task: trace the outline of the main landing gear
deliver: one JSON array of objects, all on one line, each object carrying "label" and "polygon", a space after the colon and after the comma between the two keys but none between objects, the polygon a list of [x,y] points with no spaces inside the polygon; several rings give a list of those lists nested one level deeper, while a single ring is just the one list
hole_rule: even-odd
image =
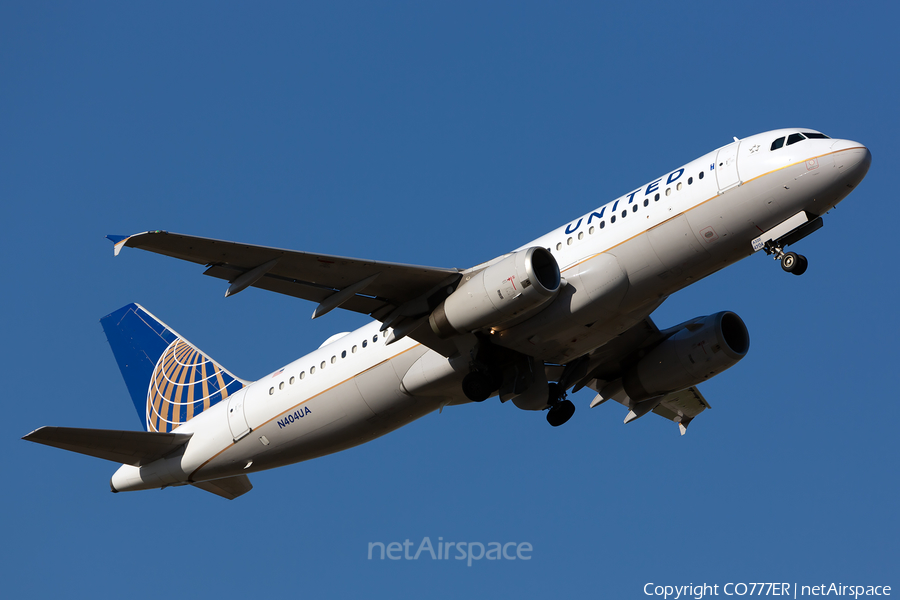
[{"label": "main landing gear", "polygon": [[549,424],[555,428],[565,423],[571,418],[575,411],[575,406],[571,401],[566,399],[566,390],[556,383],[549,383],[550,389],[548,403],[550,407],[546,417]]},{"label": "main landing gear", "polygon": [[472,359],[469,372],[462,380],[462,392],[471,402],[482,402],[499,391],[501,401],[511,400],[519,409],[536,411],[547,409],[547,422],[555,428],[567,422],[575,412],[575,405],[566,398],[566,391],[573,381],[577,381],[585,376],[586,356],[566,364],[558,383],[548,383],[543,361],[536,364],[533,358],[501,348],[496,347],[483,340],[472,352]]},{"label": "main landing gear", "polygon": [[808,261],[806,257],[800,254],[793,252],[784,252],[783,246],[774,243],[770,241],[766,243],[764,248],[767,254],[774,255],[775,259],[780,261],[782,269],[786,272],[799,276],[806,272],[808,265]]},{"label": "main landing gear", "polygon": [[[465,376],[462,383],[463,392],[470,401],[477,402],[483,402],[500,387],[501,383],[497,374],[484,370],[474,370]],[[547,422],[553,427],[557,427],[567,422],[575,412],[575,406],[571,401],[566,399],[565,389],[557,383],[549,383]]]},{"label": "main landing gear", "polygon": [[462,388],[465,395],[468,399],[474,402],[481,402],[485,400],[492,394],[498,390],[502,382],[502,374],[498,372],[494,373],[488,370],[473,370],[464,377],[462,384]]}]

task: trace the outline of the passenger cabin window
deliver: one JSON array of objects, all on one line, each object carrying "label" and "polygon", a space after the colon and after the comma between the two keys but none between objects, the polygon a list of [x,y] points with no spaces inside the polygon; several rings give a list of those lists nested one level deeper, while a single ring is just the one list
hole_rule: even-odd
[{"label": "passenger cabin window", "polygon": [[784,146],[785,137],[783,137],[776,139],[772,144],[770,150],[773,151],[777,149],[779,149]]},{"label": "passenger cabin window", "polygon": [[788,136],[786,145],[791,145],[803,140],[806,139],[803,135],[799,133],[795,133]]}]

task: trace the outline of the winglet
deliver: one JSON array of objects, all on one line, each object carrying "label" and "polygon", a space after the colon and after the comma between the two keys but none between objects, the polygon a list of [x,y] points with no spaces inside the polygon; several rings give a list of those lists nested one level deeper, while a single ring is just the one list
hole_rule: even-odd
[{"label": "winglet", "polygon": [[685,434],[687,430],[687,427],[693,419],[694,418],[683,418],[678,424],[681,435]]},{"label": "winglet", "polygon": [[132,238],[151,233],[169,233],[164,230],[156,230],[154,231],[149,231],[129,236],[108,235],[105,237],[114,243],[114,255],[117,256],[120,252],[122,247],[126,245],[128,241]]},{"label": "winglet", "polygon": [[106,238],[114,243],[114,256],[118,256],[119,253],[125,242],[130,236],[107,235]]}]

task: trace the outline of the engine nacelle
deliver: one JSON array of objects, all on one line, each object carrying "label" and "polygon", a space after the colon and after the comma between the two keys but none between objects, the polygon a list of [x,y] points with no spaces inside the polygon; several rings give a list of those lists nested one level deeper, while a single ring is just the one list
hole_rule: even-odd
[{"label": "engine nacelle", "polygon": [[651,351],[623,375],[622,382],[625,391],[634,402],[687,388],[706,380],[731,367],[744,357],[749,349],[749,332],[739,316],[731,312],[722,312],[710,316],[689,321],[677,332]]},{"label": "engine nacelle", "polygon": [[512,254],[476,273],[466,277],[459,287],[438,306],[429,317],[430,326],[439,337],[444,338],[503,323],[551,301],[559,292],[561,280],[559,266],[550,252],[543,247],[533,247]]}]

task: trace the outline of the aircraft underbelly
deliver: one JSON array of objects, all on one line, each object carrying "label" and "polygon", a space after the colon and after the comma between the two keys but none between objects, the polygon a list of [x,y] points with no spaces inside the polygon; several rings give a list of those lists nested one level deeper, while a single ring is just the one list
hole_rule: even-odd
[{"label": "aircraft underbelly", "polygon": [[397,370],[407,369],[426,350],[421,346],[376,366],[308,400],[253,430],[250,434],[227,448],[193,475],[194,480],[210,479],[258,471],[303,461],[330,454],[365,443],[392,431],[437,409],[441,403],[433,399],[413,398],[400,392]]}]

